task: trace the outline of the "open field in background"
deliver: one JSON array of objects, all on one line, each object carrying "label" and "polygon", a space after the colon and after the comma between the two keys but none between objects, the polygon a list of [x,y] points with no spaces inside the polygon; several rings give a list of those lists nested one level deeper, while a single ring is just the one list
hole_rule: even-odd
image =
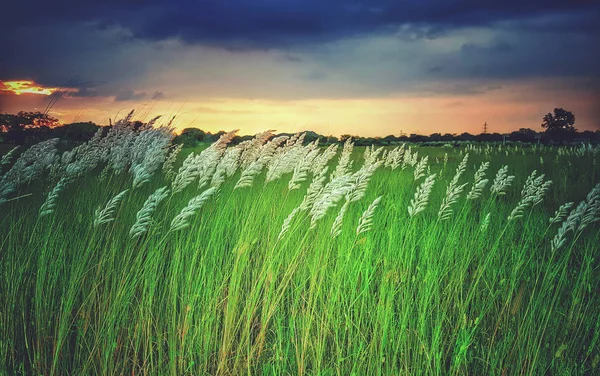
[{"label": "open field in background", "polygon": [[228,145],[231,133],[212,145],[192,152],[171,147],[169,130],[146,127],[134,132],[125,121],[69,153],[57,153],[52,140],[5,159],[0,180],[0,373],[54,375],[122,374],[173,375],[245,374],[368,375],[544,375],[579,375],[600,373],[600,172],[600,147],[522,147],[482,144],[454,147],[424,148],[409,144],[383,149],[304,145],[301,138],[274,139],[267,133],[236,146]]}]

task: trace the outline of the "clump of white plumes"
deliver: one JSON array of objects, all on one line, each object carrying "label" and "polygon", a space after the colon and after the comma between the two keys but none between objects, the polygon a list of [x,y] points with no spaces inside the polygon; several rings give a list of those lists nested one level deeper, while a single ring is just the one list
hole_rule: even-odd
[{"label": "clump of white plumes", "polygon": [[525,211],[529,208],[537,205],[542,202],[545,194],[553,182],[549,180],[544,182],[544,174],[536,177],[537,172],[535,169],[527,179],[525,185],[521,193],[521,198],[518,204],[511,213],[508,218],[509,222],[514,220],[523,216]]},{"label": "clump of white plumes", "polygon": [[409,217],[413,217],[424,210],[426,208],[433,186],[435,182],[435,174],[429,175],[417,189],[415,193],[414,198],[412,199],[408,208]]},{"label": "clump of white plumes", "polygon": [[115,196],[111,199],[103,209],[97,208],[95,212],[94,227],[111,222],[115,219],[115,212],[118,205],[122,200],[124,196],[128,189],[126,189]]},{"label": "clump of white plumes", "polygon": [[407,144],[402,144],[402,145],[395,148],[388,153],[385,160],[384,166],[386,167],[390,167],[393,171],[401,165],[405,150],[405,145]]},{"label": "clump of white plumes", "polygon": [[59,194],[65,187],[67,183],[66,178],[62,177],[59,181],[55,186],[49,193],[45,201],[40,208],[38,214],[39,217],[43,217],[49,215],[53,213],[56,207]]},{"label": "clump of white plumes", "polygon": [[133,187],[135,188],[149,181],[155,173],[164,163],[167,156],[169,145],[172,139],[172,129],[165,127],[154,128],[147,124],[134,139],[132,145],[131,165],[130,170],[133,175]]},{"label": "clump of white plumes", "polygon": [[178,215],[174,217],[171,223],[170,231],[175,231],[180,230],[186,228],[190,226],[189,220],[204,204],[218,189],[214,187],[210,187],[199,195],[193,198],[189,201],[187,206],[182,209]]},{"label": "clump of white plumes", "polygon": [[22,153],[13,165],[11,169],[4,174],[0,180],[0,204],[7,202],[7,196],[23,184],[27,183],[41,176],[44,172],[52,167],[59,160],[56,146],[58,139],[54,138],[34,145]]},{"label": "clump of white plumes", "polygon": [[227,148],[216,169],[211,181],[211,186],[219,188],[224,182],[228,178],[234,175],[237,170],[240,156],[242,151],[242,149],[236,146],[236,147]]},{"label": "clump of white plumes", "polygon": [[263,169],[273,157],[277,148],[288,139],[288,136],[280,136],[271,140],[260,148],[260,152],[256,160],[250,163],[243,171],[239,179],[234,188],[235,189],[252,186],[255,177],[258,176]]},{"label": "clump of white plumes", "polygon": [[478,198],[482,195],[484,189],[489,180],[488,179],[484,179],[486,171],[489,166],[489,162],[483,162],[475,173],[473,186],[467,195],[467,200],[474,200]]},{"label": "clump of white plumes", "polygon": [[198,190],[210,182],[221,157],[225,152],[227,146],[231,141],[237,132],[235,129],[234,131],[221,135],[218,141],[212,144],[198,155],[190,154],[184,161],[173,181],[172,186],[172,194],[180,192],[194,181],[199,180]]},{"label": "clump of white plumes", "polygon": [[600,220],[600,182],[590,191],[585,200],[580,203],[569,215],[562,224],[551,243],[552,252],[560,248],[565,244],[569,233],[577,234],[582,232],[587,226]]},{"label": "clump of white plumes", "polygon": [[[288,189],[292,190],[300,188],[300,184],[308,178],[308,174],[311,170],[313,165],[316,158],[320,152],[318,148],[318,140],[309,144],[305,149],[304,157],[297,161],[293,170],[293,173],[288,184]],[[313,176],[317,175],[313,173]]]},{"label": "clump of white plumes", "polygon": [[418,180],[426,175],[428,159],[428,156],[424,156],[416,165],[414,171],[414,181]]},{"label": "clump of white plumes", "polygon": [[364,164],[368,165],[372,164],[376,162],[379,155],[384,151],[384,147],[375,148],[375,147],[376,146],[372,145],[371,146],[366,148],[364,153],[364,157],[365,161]]},{"label": "clump of white plumes", "polygon": [[359,220],[359,224],[356,230],[356,234],[358,235],[365,232],[370,230],[372,226],[372,220],[374,212],[376,208],[380,202],[383,196],[379,196],[371,203],[367,209],[362,215]]},{"label": "clump of white plumes", "polygon": [[309,149],[303,146],[304,141],[306,134],[296,134],[287,140],[284,146],[276,150],[274,156],[270,160],[267,166],[267,171],[265,180],[265,184],[269,182],[274,181],[289,173],[293,173],[295,168],[300,160],[301,160],[305,157],[309,150]]},{"label": "clump of white plumes", "polygon": [[329,209],[333,207],[345,196],[352,191],[354,187],[352,183],[352,175],[347,174],[332,180],[326,184],[316,197],[310,210],[311,222],[311,229],[316,227],[317,222],[324,217]]},{"label": "clump of white plumes", "polygon": [[446,190],[446,195],[440,207],[438,214],[438,220],[446,220],[450,218],[453,211],[451,206],[457,202],[463,190],[467,183],[460,185],[458,183],[459,179],[466,169],[468,158],[469,153],[466,153],[463,159],[457,168],[455,175],[448,186]]},{"label": "clump of white plumes", "polygon": [[357,172],[352,175],[353,183],[352,189],[349,194],[349,198],[351,202],[355,202],[363,198],[366,192],[370,179],[376,170],[383,164],[383,160],[379,160],[370,164],[366,164],[361,167]]},{"label": "clump of white plumes", "polygon": [[507,164],[499,170],[490,189],[491,193],[497,195],[502,195],[506,194],[506,190],[511,184],[516,176],[510,176],[507,174],[508,168]]},{"label": "clump of white plumes", "polygon": [[130,236],[134,238],[142,235],[147,232],[152,224],[152,217],[157,207],[169,194],[169,189],[165,186],[160,188],[159,188],[149,196],[141,208],[136,215],[136,221],[130,230]]},{"label": "clump of white plumes", "polygon": [[555,212],[553,216],[549,220],[550,225],[557,223],[561,221],[568,215],[569,211],[572,207],[574,204],[574,202],[567,202],[559,207]]},{"label": "clump of white plumes", "polygon": [[322,171],[324,167],[326,167],[331,159],[336,156],[338,147],[336,144],[332,144],[326,149],[321,153],[316,155],[311,166],[311,170],[314,176]]}]

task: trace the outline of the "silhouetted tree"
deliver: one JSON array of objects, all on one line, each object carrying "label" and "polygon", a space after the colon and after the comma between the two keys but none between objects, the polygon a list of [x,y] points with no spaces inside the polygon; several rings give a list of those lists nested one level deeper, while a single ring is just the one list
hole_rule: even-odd
[{"label": "silhouetted tree", "polygon": [[574,131],[575,116],[572,112],[565,110],[561,108],[554,108],[554,114],[550,113],[544,116],[543,121],[541,127],[547,129],[545,130],[562,129],[568,131]]}]

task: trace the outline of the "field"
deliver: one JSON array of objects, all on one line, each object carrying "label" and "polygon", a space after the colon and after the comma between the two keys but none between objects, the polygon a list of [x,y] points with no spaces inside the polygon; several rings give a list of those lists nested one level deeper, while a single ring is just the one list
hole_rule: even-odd
[{"label": "field", "polygon": [[0,187],[0,374],[71,375],[237,375],[241,374],[296,375],[580,375],[600,373],[600,165],[600,148],[589,146],[563,147],[477,144],[432,148],[406,144],[381,148],[357,148],[350,144],[327,147],[303,143],[301,134],[288,139],[265,133],[238,145],[231,145],[232,132],[214,144],[191,151],[172,146],[170,129],[146,126],[134,131],[126,119],[70,152],[58,152],[56,139],[4,156]]}]

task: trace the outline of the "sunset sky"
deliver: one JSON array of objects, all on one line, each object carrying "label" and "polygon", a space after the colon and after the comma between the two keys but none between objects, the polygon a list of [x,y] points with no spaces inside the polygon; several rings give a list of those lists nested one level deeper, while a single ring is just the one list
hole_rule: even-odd
[{"label": "sunset sky", "polygon": [[129,0],[52,1],[12,1],[3,7],[3,26],[0,35],[0,112],[44,110],[55,91],[64,86],[73,87],[55,104],[50,113],[65,122],[93,120],[103,125],[135,108],[140,121],[161,113],[167,118],[177,114],[177,128],[192,126],[211,131],[239,129],[241,134],[251,134],[270,129],[286,132],[313,130],[321,134],[379,136],[404,133],[480,133],[486,121],[490,132],[506,132],[525,127],[540,130],[542,116],[559,106],[575,113],[577,130],[600,130],[600,2],[584,0],[506,1],[448,0],[185,0],[181,1]]}]

